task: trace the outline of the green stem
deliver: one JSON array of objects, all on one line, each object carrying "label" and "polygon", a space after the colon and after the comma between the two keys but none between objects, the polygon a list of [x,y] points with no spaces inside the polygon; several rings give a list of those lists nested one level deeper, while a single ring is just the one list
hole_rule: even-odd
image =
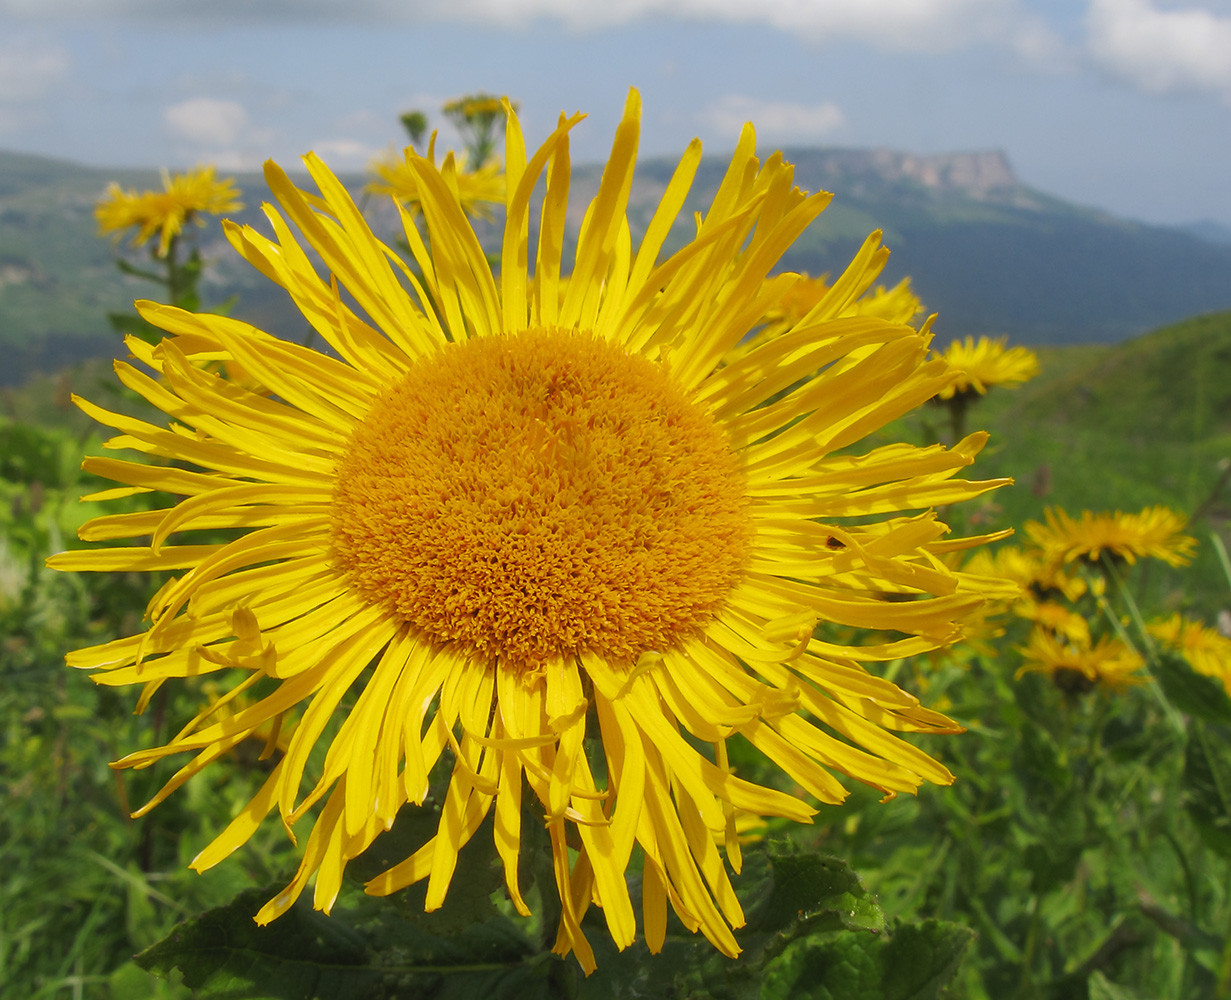
[{"label": "green stem", "polygon": [[[1111,581],[1116,592],[1124,601],[1140,633],[1147,663],[1152,669],[1156,669],[1159,661],[1156,645],[1147,630],[1139,609],[1109,557],[1104,553],[1102,559],[1105,578]],[[1137,648],[1117,615],[1105,596],[1096,592],[1092,575],[1083,568],[1083,575],[1090,593],[1095,594],[1097,602],[1118,637],[1131,649]],[[1183,736],[1185,728],[1181,715],[1164,696],[1156,680],[1151,676],[1145,683],[1162,708],[1165,715],[1178,735]]]},{"label": "green stem", "polygon": [[168,250],[165,260],[167,275],[166,282],[169,300],[171,304],[177,304],[179,297],[181,284],[177,259],[179,240],[178,236],[172,236],[168,244]]},{"label": "green stem", "polygon": [[1211,531],[1211,541],[1214,549],[1229,585],[1231,587],[1231,561],[1228,556],[1227,550],[1220,536],[1217,532]]},{"label": "green stem", "polygon": [[965,392],[958,392],[947,401],[950,419],[950,431],[952,438],[950,445],[954,446],[965,437],[965,433],[967,412],[970,400],[969,394]]},{"label": "green stem", "polygon": [[1018,993],[1022,997],[1027,997],[1031,994],[1033,963],[1041,924],[1040,901],[1037,894],[1031,898],[1031,916],[1025,945],[1022,957],[1022,970]]},{"label": "green stem", "polygon": [[1171,847],[1183,872],[1185,884],[1189,900],[1189,918],[1194,924],[1198,923],[1198,892],[1195,878],[1185,852],[1170,830],[1164,829],[1161,832],[1163,837]]},{"label": "green stem", "polygon": [[[1226,939],[1220,961],[1215,996],[1221,1000],[1231,997],[1231,905],[1228,906],[1229,924]],[[1224,903],[1231,903],[1231,862],[1228,862],[1228,870],[1227,889],[1224,899]]]}]

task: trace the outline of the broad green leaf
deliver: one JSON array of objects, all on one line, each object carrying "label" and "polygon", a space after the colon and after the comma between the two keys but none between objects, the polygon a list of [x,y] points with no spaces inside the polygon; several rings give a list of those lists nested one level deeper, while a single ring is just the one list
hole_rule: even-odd
[{"label": "broad green leaf", "polygon": [[273,893],[270,889],[245,890],[229,904],[178,925],[166,938],[134,957],[139,967],[166,977],[178,968],[184,984],[203,1000],[226,1000],[244,998],[251,1000],[341,1000],[359,996],[379,982],[380,974],[369,965],[362,939],[342,923],[298,904],[267,927],[258,927],[251,917]]},{"label": "broad green leaf", "polygon": [[1221,682],[1196,672],[1181,656],[1165,652],[1160,654],[1158,663],[1154,671],[1168,700],[1181,712],[1190,716],[1212,722],[1231,724],[1231,702]]},{"label": "broad green leaf", "polygon": [[975,936],[971,930],[937,920],[899,926],[890,935],[844,934],[825,938],[808,936],[793,943],[781,956],[766,964],[762,1000],[936,1000],[954,977],[964,952]]},{"label": "broad green leaf", "polygon": [[190,1000],[192,994],[181,983],[173,980],[180,978],[178,972],[170,979],[161,979],[142,969],[130,961],[113,971],[108,978],[108,987],[111,1000]]},{"label": "broad green leaf", "polygon": [[875,940],[886,924],[875,898],[864,889],[857,875],[844,861],[818,854],[780,853],[773,847],[747,850],[742,873],[731,880],[745,912],[748,924],[734,932],[742,953],[736,961],[720,953],[702,935],[691,933],[670,913],[666,943],[660,955],[650,955],[643,939],[621,953],[612,946],[600,913],[591,911],[583,925],[596,952],[598,971],[578,983],[582,1000],[611,1000],[671,996],[715,1000],[761,1000],[763,978],[774,959],[795,943],[842,940],[850,936]]},{"label": "broad green leaf", "polygon": [[854,871],[840,859],[814,854],[771,854],[769,855],[772,883],[770,895],[755,914],[749,914],[749,929],[760,932],[782,931],[807,920],[818,929],[884,930],[885,919],[873,896],[867,893]]},{"label": "broad green leaf", "polygon": [[316,912],[304,901],[264,928],[254,925],[252,915],[276,888],[245,891],[229,904],[177,926],[167,938],[135,957],[138,966],[166,977],[177,971],[198,1000],[351,1000],[379,994],[431,997],[446,1000],[480,997],[487,999],[548,996],[555,959],[546,954],[534,955],[532,946],[512,923],[501,916],[447,936],[433,934],[405,920],[397,908],[384,900],[361,900],[359,905],[332,918]]}]

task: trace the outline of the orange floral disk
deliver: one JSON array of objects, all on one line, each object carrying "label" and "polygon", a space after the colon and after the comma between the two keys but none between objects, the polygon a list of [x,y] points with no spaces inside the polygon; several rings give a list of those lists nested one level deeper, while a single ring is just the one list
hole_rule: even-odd
[{"label": "orange floral disk", "polygon": [[[984,539],[950,539],[935,511],[1003,484],[956,479],[987,440],[975,433],[950,449],[899,444],[860,450],[860,439],[938,394],[954,377],[945,361],[928,360],[930,333],[878,316],[849,314],[886,262],[877,234],[799,320],[746,349],[740,344],[799,277],[769,271],[830,198],[800,192],[780,154],[759,162],[748,126],[693,239],[674,255],[660,255],[700,163],[700,143],[689,146],[634,251],[626,213],[639,133],[640,100],[631,93],[600,185],[584,216],[570,278],[562,279],[572,117],[528,157],[516,114],[507,106],[506,223],[496,277],[444,169],[408,153],[422,215],[400,210],[415,270],[375,238],[342,185],[313,154],[304,160],[320,194],[302,192],[272,163],[265,174],[282,210],[266,209],[275,238],[226,223],[234,248],[289,295],[337,357],[276,339],[238,320],[140,302],[141,315],[169,334],[158,346],[128,342],[155,377],[121,362],[119,378],[169,417],[168,427],[79,404],[120,433],[107,444],[160,462],[94,457],[84,467],[120,484],[93,499],[157,490],[175,496],[164,509],[96,517],[80,537],[134,543],[61,553],[50,564],[69,571],[173,571],[148,605],[149,630],[68,655],[103,685],[144,685],[139,708],[163,682],[209,674],[228,685],[235,712],[205,709],[165,745],[129,754],[117,768],[189,755],[147,810],[252,734],[263,734],[278,763],[257,796],[192,864],[203,871],[240,847],[272,812],[286,824],[312,823],[293,882],[256,916],[263,923],[283,913],[314,879],[315,906],[333,906],[345,866],[429,792],[429,774],[443,760],[452,768],[435,836],[366,887],[381,896],[426,879],[429,910],[443,903],[461,849],[489,814],[513,904],[528,913],[517,878],[524,799],[532,800],[550,835],[562,915],[556,949],[595,966],[580,919],[597,905],[620,948],[634,941],[638,924],[624,874],[635,849],[642,858],[642,925],[651,950],[663,947],[668,908],[731,956],[743,915],[728,875],[741,864],[737,833],[752,815],[809,821],[815,802],[844,800],[837,772],[893,795],[953,776],[897,734],[961,729],[866,667],[945,647],[984,601],[988,580],[951,568],[952,554]],[[726,741],[741,737],[783,771],[781,787],[760,786],[733,772]],[[231,541],[192,542],[192,532],[242,528]],[[852,628],[878,633],[867,646],[835,641]],[[319,275],[289,226],[293,223],[329,272]],[[531,193],[546,185],[531,244]],[[227,378],[231,365],[263,390]]]}]

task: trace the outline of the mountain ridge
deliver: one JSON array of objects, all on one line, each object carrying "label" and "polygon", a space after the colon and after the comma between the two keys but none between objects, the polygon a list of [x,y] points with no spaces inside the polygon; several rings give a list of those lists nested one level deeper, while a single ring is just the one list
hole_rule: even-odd
[{"label": "mountain ridge", "polygon": [[[890,285],[907,276],[929,310],[939,312],[938,341],[979,333],[1004,334],[1021,343],[1115,342],[1196,314],[1231,308],[1231,246],[1179,227],[1151,226],[1064,201],[1020,182],[1003,151],[989,150],[926,155],[884,149],[788,147],[783,150],[802,189],[834,191],[834,201],[785,254],[778,269],[838,274],[871,231],[879,229],[892,252],[881,281]],[[107,311],[122,311],[151,288],[121,277],[114,267],[112,242],[97,237],[92,206],[110,181],[137,188],[159,186],[159,173],[151,169],[105,169],[29,154],[0,152],[0,339],[9,359],[0,383],[12,384],[36,369],[50,370],[69,360],[123,349],[105,321]],[[305,327],[282,292],[237,258],[211,219],[196,239],[211,264],[203,290],[209,303],[240,295],[235,315],[284,336],[301,336]],[[642,158],[637,165],[628,211],[635,241],[679,162],[675,157]],[[692,234],[692,213],[706,209],[729,164],[729,153],[703,156],[691,192],[665,249],[681,246]],[[569,220],[573,238],[601,176],[602,164],[576,164],[573,170]],[[259,173],[235,173],[247,207],[234,219],[267,230],[259,202],[272,199]],[[391,243],[398,231],[391,207],[369,198],[365,210],[377,234]],[[358,195],[365,177],[343,173],[343,182]],[[498,230],[480,225],[481,236],[498,239]]]}]

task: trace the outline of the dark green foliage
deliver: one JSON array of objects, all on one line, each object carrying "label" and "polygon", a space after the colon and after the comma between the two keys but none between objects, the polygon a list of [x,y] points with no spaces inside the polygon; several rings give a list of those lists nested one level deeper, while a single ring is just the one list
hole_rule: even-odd
[{"label": "dark green foliage", "polygon": [[[908,738],[947,763],[957,782],[885,803],[871,790],[855,789],[846,806],[822,808],[815,827],[770,826],[764,847],[748,847],[737,889],[749,921],[736,935],[745,953],[733,961],[671,919],[663,954],[651,956],[642,941],[618,954],[593,907],[584,926],[598,953],[599,971],[585,979],[574,961],[550,955],[558,905],[540,816],[523,822],[523,886],[536,916],[526,922],[512,915],[486,827],[466,847],[444,908],[425,915],[422,886],[373,900],[348,883],[331,917],[315,914],[306,900],[264,931],[250,921],[257,906],[289,878],[297,859],[276,822],[203,878],[185,865],[224,825],[269,772],[253,753],[235,752],[140,821],[126,815],[154,793],[175,766],[113,773],[105,762],[166,739],[201,703],[200,684],[169,685],[144,718],[131,716],[132,693],[99,688],[62,665],[63,651],[138,630],[142,607],[159,582],[139,574],[61,576],[42,569],[45,554],[73,543],[75,528],[97,510],[74,499],[94,487],[77,469],[80,452],[98,447],[86,427],[44,407],[38,417],[62,427],[0,424],[2,555],[0,563],[0,775],[6,804],[0,815],[0,978],[15,997],[182,1000],[185,996],[535,997],[929,997],[1076,1000],[1231,996],[1231,710],[1223,688],[1172,657],[1154,664],[1155,687],[1066,695],[1037,674],[1016,679],[1018,630],[960,664],[896,663],[876,667],[969,727],[964,737]],[[1012,472],[1025,485],[977,509],[979,530],[1039,515],[1044,504],[1126,508],[1210,496],[1219,473],[1199,461],[1222,453],[1227,436],[1221,347],[1231,317],[1205,317],[1117,350],[1052,354],[1038,383],[990,400],[971,426],[990,425],[996,435],[976,473]],[[1199,565],[1190,572],[1140,565],[1129,579],[1147,611],[1227,606],[1227,582]],[[347,874],[367,878],[422,844],[435,823],[431,803],[408,811]],[[781,786],[784,779],[749,747],[733,744],[730,758],[741,775]],[[1042,462],[1052,469],[1051,494],[1036,497],[1026,486]],[[1226,505],[1216,497],[1206,512],[1220,526]],[[17,393],[9,405],[33,414],[35,402]]]},{"label": "dark green foliage", "polygon": [[1213,678],[1198,673],[1191,668],[1183,658],[1175,654],[1163,652],[1159,655],[1154,672],[1170,702],[1181,712],[1212,723],[1231,724],[1231,701],[1221,683]]},{"label": "dark green foliage", "polygon": [[[183,983],[198,998],[269,998],[273,1000],[333,1000],[411,996],[444,1000],[483,997],[523,1000],[570,996],[586,998],[683,997],[846,997],[853,985],[863,995],[891,1000],[932,1000],[952,978],[971,932],[933,921],[887,930],[879,907],[845,863],[818,855],[753,851],[735,885],[748,913],[748,925],[738,935],[745,954],[735,962],[674,922],[662,954],[651,957],[642,941],[622,953],[615,952],[599,916],[587,917],[585,927],[598,955],[598,971],[584,979],[573,961],[551,955],[554,921],[515,921],[489,904],[478,910],[467,901],[491,896],[490,866],[467,847],[444,909],[454,914],[423,914],[413,901],[346,898],[330,918],[313,912],[304,900],[267,928],[256,927],[251,916],[279,887],[245,891],[230,903],[183,923],[135,959],[141,967]],[[426,831],[424,823],[412,814],[409,826]],[[539,896],[556,891],[550,883],[538,888]]]},{"label": "dark green foliage", "polygon": [[278,892],[278,886],[243,891],[230,903],[177,926],[170,935],[135,957],[139,967],[166,976],[178,969],[180,980],[198,997],[215,1000],[249,998],[284,1000],[318,997],[323,1000],[367,995],[379,976],[366,963],[364,939],[340,921],[330,919],[305,906],[297,906],[268,927],[258,927],[251,919],[264,900]]},{"label": "dark green foliage", "polygon": [[760,996],[767,1000],[937,1000],[951,981],[963,955],[974,936],[969,929],[936,921],[899,927],[889,936],[871,940],[850,935],[827,940],[810,938],[792,945],[783,957],[766,969],[765,980]]},{"label": "dark green foliage", "polygon": [[1202,836],[1210,847],[1225,859],[1231,859],[1231,725],[1207,725],[1195,720],[1190,726],[1185,751],[1183,779],[1184,783],[1184,804]]}]

